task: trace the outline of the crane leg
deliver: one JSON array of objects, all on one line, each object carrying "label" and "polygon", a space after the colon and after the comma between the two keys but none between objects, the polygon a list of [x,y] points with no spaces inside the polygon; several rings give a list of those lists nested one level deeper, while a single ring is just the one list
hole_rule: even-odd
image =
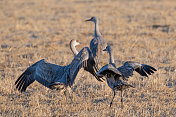
[{"label": "crane leg", "polygon": [[66,88],[68,89],[69,98],[70,98],[72,104],[73,102],[73,93],[71,87]]},{"label": "crane leg", "polygon": [[121,88],[121,109],[123,109],[123,90]]},{"label": "crane leg", "polygon": [[68,98],[69,96],[70,102],[70,103],[74,103],[73,102],[72,98],[73,100],[73,95],[70,87],[70,90],[68,87],[64,92],[65,98],[66,96],[67,104],[69,102]]},{"label": "crane leg", "polygon": [[110,108],[111,107],[115,96],[115,88],[113,91],[114,94],[110,104]]}]

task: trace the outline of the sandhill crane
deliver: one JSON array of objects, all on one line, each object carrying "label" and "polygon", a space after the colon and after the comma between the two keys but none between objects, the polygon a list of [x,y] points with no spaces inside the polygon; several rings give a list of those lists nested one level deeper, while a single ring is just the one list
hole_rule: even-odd
[{"label": "sandhill crane", "polygon": [[[35,80],[42,84],[43,85],[51,89],[55,89],[60,90],[67,88],[68,86],[70,87],[72,86],[77,75],[77,74],[81,68],[85,68],[86,69],[90,68],[94,71],[90,71],[94,76],[97,76],[96,72],[93,70],[96,70],[95,62],[93,58],[92,54],[89,48],[87,47],[85,47],[78,53],[75,47],[75,46],[79,44],[76,40],[72,40],[70,43],[70,45],[71,49],[75,56],[71,63],[69,65],[63,66],[58,65],[46,62],[45,58],[35,63],[26,69],[15,82],[16,87],[19,91],[24,92],[28,86],[34,82]],[[89,65],[91,62],[91,68],[90,65]]]},{"label": "sandhill crane", "polygon": [[[93,56],[92,56],[88,59],[87,64],[88,65],[84,66],[84,70],[85,70],[93,75],[97,80],[102,82],[101,76],[97,76],[98,69],[97,62],[96,64],[94,59]],[[79,44],[78,40],[72,39],[70,43],[70,48],[72,52],[74,55],[75,57],[78,53],[78,52],[75,47],[74,45],[75,45]],[[88,52],[89,51],[91,55],[93,54],[92,53],[88,47],[84,47],[85,50],[86,48]]]},{"label": "sandhill crane", "polygon": [[133,87],[133,86],[122,81],[124,80],[128,80],[129,77],[133,75],[133,71],[134,71],[138,72],[141,76],[145,76],[147,77],[156,71],[157,71],[156,69],[148,65],[144,64],[140,64],[136,62],[130,61],[125,62],[121,67],[117,68],[116,67],[115,62],[114,64],[114,59],[112,50],[111,46],[108,45],[104,51],[107,51],[109,54],[109,64],[108,64],[104,66],[99,70],[97,74],[100,75],[106,76],[107,82],[109,87],[113,90],[114,94],[114,95],[110,104],[110,108],[111,107],[113,100],[115,96],[115,90],[120,90],[121,92],[121,104],[123,109],[123,99],[122,94],[124,89],[125,90],[127,88]]},{"label": "sandhill crane", "polygon": [[103,54],[103,50],[106,48],[107,44],[106,42],[99,31],[99,25],[98,27],[99,22],[98,18],[94,17],[92,17],[89,19],[85,21],[90,21],[94,22],[95,26],[94,38],[91,40],[90,44],[90,48],[93,54],[93,56],[95,59],[95,60],[99,67],[99,63],[102,62],[101,58],[99,57]]}]

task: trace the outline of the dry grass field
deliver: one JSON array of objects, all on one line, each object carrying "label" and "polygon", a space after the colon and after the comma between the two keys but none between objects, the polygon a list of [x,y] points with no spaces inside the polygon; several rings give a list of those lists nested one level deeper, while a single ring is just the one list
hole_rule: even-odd
[{"label": "dry grass field", "polygon": [[[161,117],[172,117],[176,116],[176,4],[174,0],[0,0],[0,116],[5,116],[9,117],[16,116],[77,116],[90,116],[105,117],[109,116],[114,117],[118,116],[123,117],[129,117],[133,116],[148,117],[154,116]],[[150,65],[156,68],[158,71],[148,78],[141,77],[136,72],[128,82],[136,87],[126,90],[124,97],[124,108],[120,109],[120,93],[118,93],[111,108],[109,106],[113,93],[106,82],[99,82],[88,73],[81,70],[78,75],[72,88],[73,92],[73,101],[56,91],[49,90],[37,82],[35,82],[27,88],[26,93],[21,93],[15,89],[14,83],[21,73],[28,67],[40,59],[47,59],[49,62],[61,65],[66,65],[70,63],[73,57],[68,44],[71,39],[78,39],[82,44],[76,48],[80,51],[82,47],[89,46],[89,42],[93,37],[94,31],[94,27],[93,23],[83,21],[93,16],[100,18],[100,30],[103,36],[108,42],[113,43],[115,62],[118,67],[125,61],[130,60]],[[165,25],[170,25],[166,27],[161,27]],[[106,61],[101,64],[106,64]]]}]

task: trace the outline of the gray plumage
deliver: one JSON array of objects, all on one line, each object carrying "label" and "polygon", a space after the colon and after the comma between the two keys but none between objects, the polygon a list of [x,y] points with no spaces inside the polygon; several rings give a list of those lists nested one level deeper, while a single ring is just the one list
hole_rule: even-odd
[{"label": "gray plumage", "polygon": [[[86,47],[82,48],[89,52],[90,56],[88,60],[87,59],[87,64],[88,65],[84,66],[84,70],[92,74],[97,80],[102,82],[102,78],[101,80],[102,77],[101,76],[97,76],[98,68],[97,63],[95,61],[91,51],[88,47]],[[78,40],[72,39],[70,43],[70,48],[72,52],[74,55],[75,57],[78,53],[78,52],[75,47],[75,45],[78,45],[79,44]]]},{"label": "gray plumage", "polygon": [[91,21],[94,22],[95,26],[94,38],[91,40],[90,44],[90,48],[93,54],[93,58],[94,57],[97,64],[99,65],[100,62],[102,62],[101,58],[102,60],[101,56],[104,52],[102,51],[106,48],[107,44],[106,41],[104,39],[101,34],[99,30],[99,25],[98,27],[99,22],[98,18],[94,17],[90,18],[92,19],[85,20],[87,21]]},{"label": "gray plumage", "polygon": [[[56,89],[61,90],[65,88],[67,88],[67,86],[72,86],[77,75],[77,74],[81,68],[87,68],[88,66],[88,62],[93,61],[92,53],[88,47],[84,47],[78,54],[75,52],[75,56],[71,63],[69,65],[63,66],[58,65],[46,62],[47,61],[43,59],[35,63],[26,69],[15,82],[16,87],[19,91],[24,92],[28,86],[34,82],[35,80],[42,84],[43,85],[51,89]],[[95,62],[92,62],[92,68],[93,70],[97,69],[95,67],[97,66],[94,66]],[[72,51],[76,51],[73,49],[75,48],[71,48]],[[95,71],[94,75],[96,73]]]},{"label": "gray plumage", "polygon": [[114,95],[110,104],[111,107],[113,100],[115,96],[115,90],[120,90],[121,92],[121,98],[122,108],[123,106],[123,99],[122,94],[123,90],[127,89],[128,88],[133,87],[133,86],[125,82],[123,82],[123,80],[127,80],[129,77],[133,75],[133,71],[134,71],[138,72],[141,76],[145,76],[147,77],[156,71],[157,71],[156,69],[148,65],[144,64],[140,64],[136,62],[128,61],[124,63],[121,67],[117,68],[114,62],[114,59],[112,50],[113,49],[109,46],[108,45],[104,51],[107,51],[109,54],[109,64],[108,64],[104,66],[99,70],[97,74],[99,75],[106,76],[107,82],[109,87],[113,90],[114,94]]}]

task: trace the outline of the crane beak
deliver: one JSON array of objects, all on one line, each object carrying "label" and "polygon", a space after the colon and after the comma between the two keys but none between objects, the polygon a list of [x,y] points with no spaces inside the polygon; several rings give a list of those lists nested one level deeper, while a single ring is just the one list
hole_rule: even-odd
[{"label": "crane beak", "polygon": [[86,21],[93,21],[90,19],[84,21],[88,22]]},{"label": "crane beak", "polygon": [[76,46],[80,46],[82,44],[79,42],[78,41]]},{"label": "crane beak", "polygon": [[80,45],[79,41],[77,44],[78,45]]},{"label": "crane beak", "polygon": [[107,51],[105,48],[103,51]]}]

